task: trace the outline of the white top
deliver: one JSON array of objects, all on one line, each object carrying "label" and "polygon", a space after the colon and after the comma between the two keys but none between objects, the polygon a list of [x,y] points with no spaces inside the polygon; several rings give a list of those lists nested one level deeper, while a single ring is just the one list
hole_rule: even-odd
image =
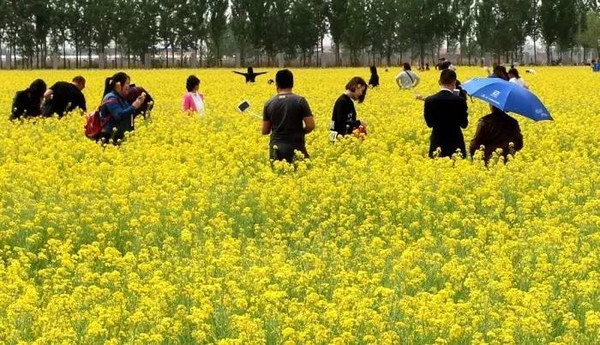
[{"label": "white top", "polygon": [[510,79],[509,82],[514,83],[522,87],[526,87],[526,84],[522,77],[518,79],[514,77]]},{"label": "white top", "polygon": [[419,76],[415,73],[411,71],[404,71],[397,75],[396,80],[396,81],[402,89],[410,89],[415,87],[419,84],[420,80]]},{"label": "white top", "polygon": [[203,100],[199,93],[191,93],[192,98],[195,104],[197,114],[205,115],[205,109]]}]

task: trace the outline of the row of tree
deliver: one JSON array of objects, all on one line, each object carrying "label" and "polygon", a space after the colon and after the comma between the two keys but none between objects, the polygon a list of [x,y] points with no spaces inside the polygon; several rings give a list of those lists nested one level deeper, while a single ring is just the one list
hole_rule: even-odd
[{"label": "row of tree", "polygon": [[87,55],[90,64],[94,53],[100,57],[101,65],[110,48],[114,49],[114,57],[142,59],[164,53],[168,67],[170,52],[172,66],[175,62],[175,53],[193,52],[193,56],[211,66],[220,65],[226,47],[233,48],[243,66],[250,57],[257,63],[264,56],[269,65],[279,53],[287,59],[299,59],[304,63],[310,63],[322,53],[324,38],[329,35],[333,41],[337,65],[340,61],[341,51],[347,53],[352,64],[358,64],[360,55],[367,51],[377,61],[389,64],[392,56],[409,52],[423,63],[427,56],[433,57],[440,47],[447,46],[449,51],[459,48],[461,59],[491,54],[498,60],[512,60],[520,57],[527,38],[544,42],[548,61],[552,60],[551,47],[557,47],[559,51],[572,51],[573,47],[598,48],[598,17],[593,11],[599,10],[596,0],[93,0],[0,0],[0,56],[5,55],[14,67],[18,60],[30,67],[45,67],[49,55],[61,55],[66,59],[67,49],[74,48],[76,67],[81,67],[81,58]]}]

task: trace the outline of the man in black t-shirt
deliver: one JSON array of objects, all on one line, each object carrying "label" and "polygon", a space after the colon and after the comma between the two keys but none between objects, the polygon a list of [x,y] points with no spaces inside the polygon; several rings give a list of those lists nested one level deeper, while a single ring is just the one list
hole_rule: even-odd
[{"label": "man in black t-shirt", "polygon": [[292,71],[285,69],[277,72],[276,77],[277,95],[266,102],[263,112],[263,117],[262,134],[266,135],[270,134],[270,158],[274,160],[285,160],[289,163],[293,163],[295,150],[302,152],[307,157],[309,156],[305,145],[305,135],[313,131],[315,127],[314,121],[311,110],[305,98],[292,93],[294,82]]},{"label": "man in black t-shirt", "polygon": [[366,123],[363,121],[357,120],[357,116],[353,101],[356,100],[360,103],[362,103],[366,97],[367,85],[364,79],[360,77],[354,77],[346,86],[346,91],[336,101],[333,110],[331,127],[330,127],[332,138],[330,139],[334,142],[337,135],[345,135],[352,134],[353,130],[361,126],[366,127]]},{"label": "man in black t-shirt", "polygon": [[85,98],[82,91],[85,87],[86,80],[81,76],[77,76],[73,78],[71,83],[67,82],[57,82],[48,89],[44,95],[45,103],[43,109],[43,116],[48,117],[52,116],[54,114],[58,114],[59,118],[63,116],[65,112],[70,112],[79,107],[82,111],[87,111]]}]

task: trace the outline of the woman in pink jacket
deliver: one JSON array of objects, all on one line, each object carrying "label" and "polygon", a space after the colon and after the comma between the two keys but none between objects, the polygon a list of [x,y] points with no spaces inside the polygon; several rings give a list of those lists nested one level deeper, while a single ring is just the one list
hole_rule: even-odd
[{"label": "woman in pink jacket", "polygon": [[198,92],[200,83],[200,79],[193,75],[192,75],[187,78],[186,84],[186,88],[188,92],[183,96],[183,112],[192,112],[197,113],[204,116],[205,108],[204,95]]}]

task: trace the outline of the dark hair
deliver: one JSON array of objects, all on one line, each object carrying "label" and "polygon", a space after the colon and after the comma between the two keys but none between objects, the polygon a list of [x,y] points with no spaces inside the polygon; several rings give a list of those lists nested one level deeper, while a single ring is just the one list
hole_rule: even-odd
[{"label": "dark hair", "polygon": [[47,90],[47,86],[45,82],[41,79],[35,79],[30,85],[28,89],[28,91],[33,99],[38,100],[36,99],[41,99],[41,98]]},{"label": "dark hair", "polygon": [[194,88],[200,84],[200,79],[198,78],[194,75],[191,75],[187,78],[186,83],[186,88],[188,92],[194,91],[193,90]]},{"label": "dark hair", "polygon": [[77,75],[79,76],[75,76],[72,80],[72,82],[74,82],[78,84],[82,84],[85,85],[86,81],[86,80],[83,76]]},{"label": "dark hair", "polygon": [[279,89],[286,89],[293,88],[294,84],[294,79],[293,74],[290,70],[286,69],[282,69],[284,70],[279,70],[276,74],[275,80],[276,84]]},{"label": "dark hair", "polygon": [[253,71],[253,67],[249,67],[248,66],[247,71],[249,74],[253,74],[254,72]]},{"label": "dark hair", "polygon": [[445,61],[440,65],[440,69],[443,70],[449,69],[451,65],[451,62],[447,60],[443,60]]},{"label": "dark hair", "polygon": [[355,92],[357,87],[360,86],[364,86],[365,88],[363,94],[359,97],[358,102],[360,103],[364,102],[365,96],[366,98],[367,88],[367,84],[365,80],[361,77],[356,76],[358,77],[354,77],[346,84],[345,89],[350,91]]},{"label": "dark hair", "polygon": [[520,79],[520,76],[518,70],[515,68],[511,68],[508,73],[511,74],[512,74],[518,79]]},{"label": "dark hair", "polygon": [[375,75],[377,74],[377,70],[376,66],[370,66],[370,70],[371,74]]},{"label": "dark hair", "polygon": [[405,62],[404,64],[403,62],[403,66],[404,70],[408,70],[407,71],[411,70],[411,67],[409,63]]},{"label": "dark hair", "polygon": [[506,80],[508,76],[507,73],[506,67],[501,65],[498,65],[494,66],[494,72],[496,75],[498,77]]},{"label": "dark hair", "polygon": [[455,71],[448,69],[446,69],[441,72],[440,77],[440,83],[443,85],[447,85],[452,83],[456,81],[457,80],[457,76]]},{"label": "dark hair", "polygon": [[117,72],[111,77],[106,78],[105,81],[105,87],[103,96],[105,96],[109,93],[113,91],[116,84],[116,83],[120,83],[122,85],[126,83],[131,78],[124,72]]}]

